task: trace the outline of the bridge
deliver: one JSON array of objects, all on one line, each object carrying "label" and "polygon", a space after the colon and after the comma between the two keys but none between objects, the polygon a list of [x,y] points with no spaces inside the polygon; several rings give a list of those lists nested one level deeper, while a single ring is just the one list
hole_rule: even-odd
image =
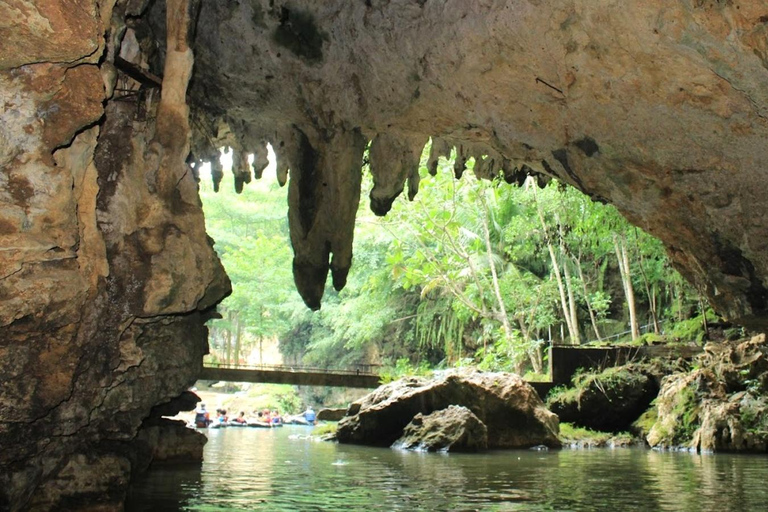
[{"label": "bridge", "polygon": [[294,365],[246,365],[206,363],[198,379],[216,381],[266,383],[317,386],[323,386],[357,388],[377,388],[380,383],[380,376],[373,370],[379,366],[369,365],[359,365],[355,367],[346,369],[336,369],[322,368]]},{"label": "bridge", "polygon": [[[359,388],[377,388],[380,384],[380,375],[375,371],[380,365],[359,365],[350,369],[338,369],[320,368],[296,365],[244,365],[213,363],[206,363],[199,378],[201,380],[232,382],[272,383],[279,384]],[[551,382],[529,382],[543,398],[553,385]]]},{"label": "bridge", "polygon": [[[338,369],[320,368],[296,365],[243,365],[206,363],[199,378],[203,380],[234,382],[243,382],[359,388],[377,388],[380,384],[379,365],[358,365],[350,369]],[[680,344],[667,346],[633,347],[615,347],[555,346],[550,347],[549,369],[550,381],[544,382],[528,382],[534,387],[541,397],[545,397],[551,388],[557,385],[567,385],[578,368],[604,368],[616,365],[625,364],[630,361],[655,357],[691,358],[703,350],[700,346]]]}]

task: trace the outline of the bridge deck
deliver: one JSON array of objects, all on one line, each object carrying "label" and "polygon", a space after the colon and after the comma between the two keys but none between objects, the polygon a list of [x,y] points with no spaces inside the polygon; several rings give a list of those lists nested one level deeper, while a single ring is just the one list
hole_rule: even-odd
[{"label": "bridge deck", "polygon": [[[371,371],[371,367],[361,367],[361,369],[345,370],[263,365],[256,367],[232,366],[205,366],[199,378],[203,380],[210,380],[230,382],[243,382],[322,386],[361,388],[376,388],[381,384],[379,375]],[[544,398],[553,385],[551,382],[530,382],[542,398]]]},{"label": "bridge deck", "polygon": [[199,378],[203,380],[212,380],[232,382],[247,382],[339,387],[360,388],[375,388],[379,386],[380,380],[379,375],[363,370],[325,370],[321,369],[293,368],[285,366],[239,367],[215,366],[205,366]]}]

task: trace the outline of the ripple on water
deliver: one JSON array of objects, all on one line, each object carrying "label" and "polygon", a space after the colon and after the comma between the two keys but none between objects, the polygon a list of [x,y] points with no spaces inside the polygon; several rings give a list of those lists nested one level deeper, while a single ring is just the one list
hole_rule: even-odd
[{"label": "ripple on water", "polygon": [[227,429],[210,431],[203,468],[160,468],[149,473],[134,486],[126,506],[127,511],[183,510],[188,511],[273,510],[364,510],[409,511],[413,510],[574,511],[764,511],[768,502],[768,458],[763,456],[701,455],[682,453],[662,453],[640,449],[572,450],[541,452],[502,451],[479,454],[430,454],[313,442],[305,437],[306,427],[286,427],[279,429]]}]

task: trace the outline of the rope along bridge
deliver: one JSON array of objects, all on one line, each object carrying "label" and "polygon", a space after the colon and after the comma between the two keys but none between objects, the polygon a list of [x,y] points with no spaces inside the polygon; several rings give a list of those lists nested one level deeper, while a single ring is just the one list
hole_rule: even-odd
[{"label": "rope along bridge", "polygon": [[243,382],[266,383],[318,386],[344,387],[353,388],[375,388],[379,386],[380,378],[377,371],[379,365],[358,365],[352,368],[342,369],[334,369],[292,365],[243,365],[208,363],[202,369],[199,379],[232,382]]}]

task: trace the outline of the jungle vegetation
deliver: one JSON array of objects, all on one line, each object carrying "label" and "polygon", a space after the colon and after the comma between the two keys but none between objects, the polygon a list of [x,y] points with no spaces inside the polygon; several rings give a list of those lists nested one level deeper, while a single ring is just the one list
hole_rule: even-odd
[{"label": "jungle vegetation", "polygon": [[365,200],[373,182],[366,168],[355,234],[354,262],[346,288],[339,294],[328,284],[321,311],[313,313],[304,306],[293,285],[287,219],[287,187],[280,188],[272,173],[265,172],[263,179],[247,185],[242,194],[235,194],[231,174],[227,172],[219,193],[214,193],[209,180],[199,182],[208,232],[216,241],[215,247],[233,283],[233,293],[220,307],[223,319],[211,321],[212,357],[222,361],[238,361],[260,349],[265,339],[278,339],[285,360],[320,367],[347,367],[359,364],[381,364],[386,375],[425,372],[432,368],[473,365],[486,370],[508,370],[531,376],[546,372],[546,348],[551,344],[611,343],[675,337],[675,326],[698,330],[704,306],[698,293],[674,270],[660,242],[627,222],[612,206],[596,203],[579,191],[554,180],[541,189],[531,178],[522,186],[478,179],[466,172],[460,181],[453,178],[453,159],[440,159],[437,176],[428,176],[426,165],[427,148],[422,159],[420,192],[412,203],[402,194],[384,219],[372,215]]}]

